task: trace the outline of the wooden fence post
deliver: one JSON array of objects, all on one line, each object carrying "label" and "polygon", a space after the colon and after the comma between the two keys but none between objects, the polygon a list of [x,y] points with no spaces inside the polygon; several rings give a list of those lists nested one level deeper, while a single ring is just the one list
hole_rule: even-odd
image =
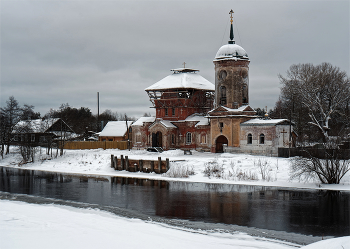
[{"label": "wooden fence post", "polygon": [[118,160],[116,155],[114,159],[114,164],[115,170],[118,170]]},{"label": "wooden fence post", "polygon": [[125,156],[125,170],[128,171],[129,171],[129,163],[128,156]]},{"label": "wooden fence post", "polygon": [[150,161],[151,168],[150,172],[154,172],[154,161]]},{"label": "wooden fence post", "polygon": [[161,172],[161,157],[158,157],[158,165],[159,175]]},{"label": "wooden fence post", "polygon": [[140,172],[143,172],[143,161],[141,158],[139,161],[139,166],[140,170],[139,168]]},{"label": "wooden fence post", "polygon": [[168,171],[170,167],[169,166],[169,158],[166,158],[166,171]]},{"label": "wooden fence post", "polygon": [[121,157],[121,170],[124,170],[124,158],[122,154]]},{"label": "wooden fence post", "polygon": [[111,158],[111,168],[114,168],[114,156],[112,153]]}]

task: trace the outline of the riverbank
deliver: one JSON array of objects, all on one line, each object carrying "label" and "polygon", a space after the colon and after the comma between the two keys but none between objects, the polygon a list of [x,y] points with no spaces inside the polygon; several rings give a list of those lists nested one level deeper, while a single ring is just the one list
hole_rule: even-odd
[{"label": "riverbank", "polygon": [[[81,208],[51,204],[35,204],[18,201],[0,200],[0,245],[2,249],[13,248],[23,248],[34,249],[48,247],[53,248],[99,248],[114,245],[125,248],[152,248],[156,247],[165,248],[224,248],[239,249],[243,248],[276,249],[284,249],[299,248],[300,245],[284,241],[249,235],[241,232],[230,232],[218,229],[214,230],[197,229],[175,226],[170,226],[165,223],[160,223],[150,220],[132,219],[114,215],[108,212],[91,208]],[[350,244],[350,236],[333,239],[323,240],[300,248],[311,249],[349,248]]]},{"label": "riverbank", "polygon": [[[0,162],[0,166],[67,173],[91,175],[115,176],[154,179],[160,180],[213,183],[266,186],[271,186],[287,188],[297,188],[348,191],[350,191],[350,171],[345,175],[339,185],[321,184],[316,180],[305,181],[297,179],[290,179],[290,163],[293,158],[283,158],[242,154],[235,154],[227,153],[217,154],[193,151],[191,155],[184,155],[183,151],[179,150],[166,151],[161,153],[148,152],[144,150],[114,150],[116,149],[104,150],[100,149],[94,150],[65,150],[63,156],[53,157],[47,156],[44,149],[38,152],[35,162],[22,165],[20,165],[21,157],[14,147],[10,154],[5,156]],[[188,177],[178,178],[170,177],[165,174],[146,173],[122,171],[116,171],[110,167],[110,158],[111,154],[120,158],[120,155],[128,156],[131,159],[157,160],[158,157],[169,158],[171,170],[175,170],[188,173]],[[218,174],[210,173],[212,174],[204,173],[206,169],[214,166],[220,169]]]}]

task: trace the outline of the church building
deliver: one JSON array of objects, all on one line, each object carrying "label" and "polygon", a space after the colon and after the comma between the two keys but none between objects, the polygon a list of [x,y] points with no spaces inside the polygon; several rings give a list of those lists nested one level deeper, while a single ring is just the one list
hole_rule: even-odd
[{"label": "church building", "polygon": [[233,29],[232,10],[230,10],[231,20],[230,41],[219,49],[213,61],[215,70],[215,85],[198,74],[198,70],[186,68],[174,69],[172,74],[145,89],[156,111],[156,117],[142,117],[133,124],[133,148],[161,147],[165,150],[172,149],[194,149],[200,151],[210,151],[214,153],[227,152],[235,152],[265,154],[277,155],[278,147],[290,147],[292,127],[289,121],[285,119],[258,118],[254,109],[249,106],[249,65],[250,61],[248,55],[244,49],[235,43]]}]

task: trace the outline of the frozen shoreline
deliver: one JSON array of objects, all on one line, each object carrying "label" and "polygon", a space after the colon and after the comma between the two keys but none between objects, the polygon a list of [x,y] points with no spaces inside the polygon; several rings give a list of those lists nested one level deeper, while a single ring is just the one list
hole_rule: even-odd
[{"label": "frozen shoreline", "polygon": [[[112,149],[108,150],[96,149],[98,150],[65,150],[64,155],[48,160],[44,154],[34,162],[19,166],[20,156],[12,151],[11,155],[6,155],[4,159],[0,161],[0,166],[36,170],[74,174],[105,176],[112,176],[153,179],[156,180],[177,181],[210,183],[262,186],[303,189],[350,191],[350,171],[345,175],[340,184],[320,184],[316,181],[303,182],[296,179],[291,180],[289,176],[289,170],[290,158],[282,158],[241,154],[233,154],[229,153],[217,154],[199,152],[193,151],[193,155],[184,155],[182,150],[167,151],[160,153],[149,152],[142,150],[116,150]],[[112,154],[120,159],[120,155],[128,156],[131,159],[141,159],[156,160],[158,157],[167,158],[171,161],[170,167],[184,167],[192,170],[194,174],[186,178],[175,178],[167,177],[162,174],[121,171],[116,171],[110,167],[110,155]],[[223,167],[223,172],[221,178],[212,177],[210,178],[203,174],[207,162],[216,162]],[[270,180],[263,180],[256,163],[259,159],[269,164],[269,168],[268,172]],[[241,179],[237,178],[238,172],[255,176],[254,180]]]}]

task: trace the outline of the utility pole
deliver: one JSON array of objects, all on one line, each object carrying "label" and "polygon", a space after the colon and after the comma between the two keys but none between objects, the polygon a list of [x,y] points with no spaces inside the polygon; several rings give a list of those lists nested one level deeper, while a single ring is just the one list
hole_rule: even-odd
[{"label": "utility pole", "polygon": [[99,92],[97,92],[97,132],[99,132],[100,131],[99,126]]}]

